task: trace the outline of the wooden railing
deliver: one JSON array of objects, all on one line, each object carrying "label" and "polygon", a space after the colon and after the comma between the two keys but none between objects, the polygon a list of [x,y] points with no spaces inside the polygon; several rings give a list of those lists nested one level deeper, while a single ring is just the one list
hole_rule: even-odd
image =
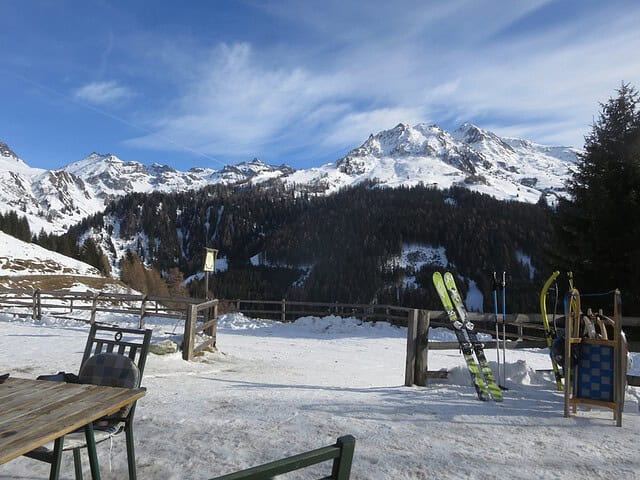
[{"label": "wooden railing", "polygon": [[[190,305],[185,325],[185,332],[183,342],[183,359],[189,361],[193,359],[194,355],[207,348],[216,348],[218,313],[218,300],[214,299],[195,305]],[[203,340],[199,345],[196,345],[197,334],[201,333],[208,337]],[[205,315],[202,324],[198,325],[198,320],[200,311]]]},{"label": "wooden railing", "polygon": [[[332,315],[358,318],[364,321],[384,321],[397,326],[409,326],[409,319],[421,312],[428,316],[430,327],[449,327],[449,322],[444,311],[431,311],[388,305],[290,301],[284,300],[215,300],[209,301],[186,297],[168,297],[100,292],[77,292],[65,290],[48,291],[33,289],[0,289],[0,308],[16,315],[25,315],[40,319],[43,311],[58,318],[70,318],[91,323],[95,322],[98,313],[117,313],[137,316],[140,328],[144,327],[146,316],[171,318],[185,321],[185,339],[183,347],[183,357],[188,360],[206,347],[215,347],[218,311],[237,311],[254,318],[265,318],[288,322],[306,316],[322,317]],[[507,314],[504,319],[506,338],[516,341],[508,343],[508,347],[544,347],[544,334],[540,314]],[[469,318],[476,326],[477,331],[495,335],[495,315],[469,312]],[[429,349],[448,349],[457,348],[457,342],[429,342]],[[623,327],[640,328],[640,317],[623,317]],[[89,318],[77,318],[72,315],[78,311],[89,311]],[[640,351],[640,342],[629,342],[629,350]],[[210,336],[197,346],[196,338],[199,333]],[[495,346],[495,342],[484,342],[489,347]],[[498,321],[502,327],[502,315]],[[562,324],[563,316],[557,319]]]},{"label": "wooden railing", "polygon": [[[429,377],[440,376],[440,372],[428,371],[428,350],[459,349],[459,341],[445,342],[428,340],[429,327],[451,327],[445,311],[415,310],[410,312],[407,327],[407,345],[405,371],[405,386],[415,385],[425,386]],[[503,333],[502,326],[504,321],[506,339],[505,348],[511,349],[526,348],[543,348],[547,347],[540,315],[536,314],[530,315],[516,314],[512,315],[500,316],[497,321],[501,338]],[[468,319],[473,323],[476,331],[495,335],[496,321],[495,315],[469,312]],[[496,341],[483,341],[485,348],[496,348]]]},{"label": "wooden railing", "polygon": [[[217,300],[206,301],[199,299],[184,297],[151,296],[136,294],[59,290],[49,291],[34,289],[0,289],[0,308],[15,315],[28,316],[34,319],[41,319],[43,310],[52,316],[86,322],[92,324],[96,322],[98,314],[121,314],[137,317],[139,329],[145,327],[145,318],[150,316],[177,319],[185,322],[183,341],[183,359],[190,360],[200,351],[208,347],[215,347],[217,322]],[[195,345],[199,333],[208,336],[200,345]],[[88,319],[73,314],[80,312],[89,312]],[[113,319],[109,319],[109,323],[113,323]]]},{"label": "wooden railing", "polygon": [[[407,326],[410,315],[416,309],[391,305],[308,302],[281,300],[257,300],[235,299],[233,300],[221,300],[228,310],[238,311],[249,317],[274,319],[284,322],[292,321],[305,316],[322,316],[334,315],[344,317],[348,316],[367,321],[385,321],[396,326]],[[539,313],[515,313],[505,315],[506,337],[521,340],[538,341],[544,338],[542,319]],[[468,312],[468,317],[477,327],[478,331],[490,334],[495,333],[495,315],[491,313]],[[430,310],[430,324],[434,327],[449,327],[450,323],[445,312],[441,310]],[[623,327],[634,328],[640,327],[640,317],[623,317]],[[556,319],[561,325],[564,317],[559,315]],[[502,326],[502,314],[497,321]]]},{"label": "wooden railing", "polygon": [[[99,292],[59,290],[19,289],[0,289],[0,308],[9,310],[16,315],[30,316],[35,319],[41,319],[43,309],[53,316],[73,319],[90,323],[95,321],[97,313],[118,313],[138,316],[140,324],[140,328],[144,327],[144,318],[149,316],[186,319],[188,305],[201,303],[202,300],[186,297],[171,297]],[[73,312],[90,311],[89,319],[72,316]]]},{"label": "wooden railing", "polygon": [[389,305],[333,303],[323,302],[308,302],[281,300],[242,300],[227,300],[221,301],[235,310],[253,318],[264,318],[276,320],[283,322],[293,321],[299,318],[307,316],[315,316],[322,317],[332,315],[344,317],[353,317],[368,321],[383,321],[400,326],[406,326],[409,313],[414,309]]}]

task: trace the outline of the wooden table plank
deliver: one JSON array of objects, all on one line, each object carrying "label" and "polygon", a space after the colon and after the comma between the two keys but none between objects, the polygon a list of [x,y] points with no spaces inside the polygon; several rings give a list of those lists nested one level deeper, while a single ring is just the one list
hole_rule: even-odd
[{"label": "wooden table plank", "polygon": [[[61,382],[46,382],[52,385],[47,385],[43,383],[36,391],[31,384],[19,384],[19,389],[14,393],[6,397],[2,396],[3,402],[2,406],[3,408],[2,417],[6,416],[13,411],[20,409],[25,409],[31,407],[35,409],[40,405],[47,405],[52,398],[62,399],[71,397],[78,394],[73,390],[59,387]],[[12,388],[14,382],[7,384],[7,388]],[[45,390],[47,393],[46,397],[44,394]]]},{"label": "wooden table plank", "polygon": [[11,408],[8,408],[0,414],[0,433],[4,425],[4,421],[14,421],[18,419],[23,415],[37,416],[42,411],[51,410],[64,405],[75,402],[82,398],[90,398],[96,391],[93,385],[68,385],[62,382],[58,382],[51,388],[46,388],[46,390],[40,391],[40,384],[38,388],[24,393],[25,402],[21,403],[19,399],[14,399],[11,403]]},{"label": "wooden table plank", "polygon": [[[5,463],[70,432],[74,431],[104,416],[115,412],[145,395],[145,390],[108,387],[9,378],[5,383],[0,385],[0,405],[4,405],[5,398],[9,399],[11,406],[9,410],[0,409],[0,464]],[[20,405],[20,398],[24,398],[24,404]]]},{"label": "wooden table plank", "polygon": [[[119,403],[120,397],[129,398],[130,392],[126,389],[122,392],[104,392],[99,386],[81,391],[70,397],[62,398],[51,396],[36,408],[29,406],[15,410],[6,416],[7,420],[0,422],[0,439],[8,431],[29,429],[43,421],[54,422],[59,418],[63,419],[70,415],[74,415],[78,410],[87,406],[94,409],[109,408],[114,403]],[[4,419],[5,415],[0,413],[0,419]]]}]

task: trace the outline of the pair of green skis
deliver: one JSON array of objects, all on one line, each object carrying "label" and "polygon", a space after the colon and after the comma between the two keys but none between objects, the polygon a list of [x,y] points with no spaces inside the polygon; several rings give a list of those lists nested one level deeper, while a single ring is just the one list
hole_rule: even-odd
[{"label": "pair of green skis", "polygon": [[498,402],[503,400],[502,390],[496,382],[491,369],[484,353],[484,346],[479,339],[472,323],[467,320],[467,312],[460,294],[455,284],[453,276],[450,272],[445,272],[444,279],[440,272],[434,272],[433,277],[433,283],[449,319],[453,327],[479,399],[485,401],[492,399]]}]

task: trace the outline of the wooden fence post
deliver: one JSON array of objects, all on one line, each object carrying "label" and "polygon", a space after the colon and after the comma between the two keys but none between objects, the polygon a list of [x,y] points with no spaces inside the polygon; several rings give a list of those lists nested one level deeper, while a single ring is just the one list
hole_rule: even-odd
[{"label": "wooden fence post", "polygon": [[144,295],[141,301],[140,316],[139,324],[139,328],[142,329],[144,328],[145,322],[144,318],[146,314],[146,309],[147,295]]},{"label": "wooden fence post", "polygon": [[40,289],[35,289],[33,293],[33,307],[32,318],[35,319],[40,320],[41,318],[41,298]]},{"label": "wooden fence post", "polygon": [[281,322],[284,323],[286,322],[286,300],[284,299],[282,299],[281,306]]},{"label": "wooden fence post", "polygon": [[405,386],[413,386],[415,375],[415,361],[417,350],[417,348],[418,310],[414,309],[409,312],[407,330],[406,364],[405,367]]},{"label": "wooden fence post", "polygon": [[[218,302],[211,307],[212,312],[212,316],[210,316],[210,319],[215,320],[215,323],[214,323],[204,331],[204,333],[210,336],[215,338],[217,335],[217,329],[218,307]],[[215,347],[215,343],[214,341],[214,345]]]},{"label": "wooden fence post", "polygon": [[197,305],[190,305],[188,309],[187,317],[185,323],[185,328],[183,338],[182,348],[183,352],[182,354],[183,360],[191,361],[193,357],[193,352],[195,329],[197,318]]},{"label": "wooden fence post", "polygon": [[624,406],[624,400],[626,385],[627,363],[627,358],[622,339],[622,322],[621,299],[621,292],[617,288],[614,293],[614,313],[616,346],[614,349],[616,356],[614,360],[614,396],[616,407],[614,415],[617,427],[622,427],[622,414]]},{"label": "wooden fence post", "polygon": [[100,294],[100,292],[98,292],[93,295],[92,303],[90,320],[90,324],[93,325],[95,322],[96,313],[97,309],[97,300]]},{"label": "wooden fence post", "polygon": [[426,310],[419,310],[417,325],[416,350],[415,372],[414,383],[419,386],[427,386],[428,370],[428,332],[430,321],[430,312]]}]

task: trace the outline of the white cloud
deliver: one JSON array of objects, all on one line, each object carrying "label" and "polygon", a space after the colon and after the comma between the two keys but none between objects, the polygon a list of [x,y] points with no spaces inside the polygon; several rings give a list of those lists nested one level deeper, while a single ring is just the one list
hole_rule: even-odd
[{"label": "white cloud", "polygon": [[276,36],[288,43],[266,44],[249,43],[221,44],[206,53],[177,51],[171,57],[179,67],[167,74],[179,84],[177,98],[162,112],[156,112],[147,127],[155,133],[128,140],[129,144],[145,148],[176,149],[180,145],[208,154],[229,158],[256,155],[275,162],[284,153],[306,149],[309,154],[361,144],[370,134],[400,123],[439,123],[452,128],[468,120],[502,134],[516,134],[540,142],[581,145],[600,106],[623,80],[637,83],[640,72],[634,59],[640,48],[640,33],[635,27],[640,12],[632,9],[623,17],[603,9],[559,21],[522,27],[522,22],[537,9],[549,6],[547,1],[515,3],[454,0],[450,2],[374,3],[367,9],[343,7],[344,2],[329,2],[313,13],[296,2],[255,7],[296,24],[300,40]]},{"label": "white cloud", "polygon": [[281,141],[291,147],[312,129],[338,116],[347,108],[344,104],[341,75],[315,75],[303,68],[288,69],[261,63],[248,43],[230,45],[220,45],[208,56],[208,61],[198,67],[200,73],[184,88],[185,93],[170,106],[170,110],[161,115],[155,122],[156,133],[130,140],[130,144],[152,148],[175,148],[175,144],[185,144],[209,154],[255,154],[266,145],[273,145]]},{"label": "white cloud", "polygon": [[610,25],[605,36],[602,31],[585,32],[574,42],[568,41],[566,31],[547,32],[544,38],[529,37],[506,45],[494,45],[480,61],[473,62],[471,69],[462,57],[457,72],[461,81],[451,95],[443,95],[440,102],[445,102],[456,116],[483,118],[492,123],[496,130],[509,130],[513,121],[522,136],[542,142],[554,141],[582,147],[583,138],[589,131],[592,120],[599,110],[599,103],[614,95],[622,80],[636,83],[640,73],[637,62],[629,61],[640,48],[640,36],[636,29],[631,30]]},{"label": "white cloud", "polygon": [[103,82],[95,82],[89,83],[79,88],[74,92],[74,96],[76,99],[86,101],[90,103],[103,106],[115,103],[131,97],[134,93],[128,88],[115,81],[105,81]]}]

